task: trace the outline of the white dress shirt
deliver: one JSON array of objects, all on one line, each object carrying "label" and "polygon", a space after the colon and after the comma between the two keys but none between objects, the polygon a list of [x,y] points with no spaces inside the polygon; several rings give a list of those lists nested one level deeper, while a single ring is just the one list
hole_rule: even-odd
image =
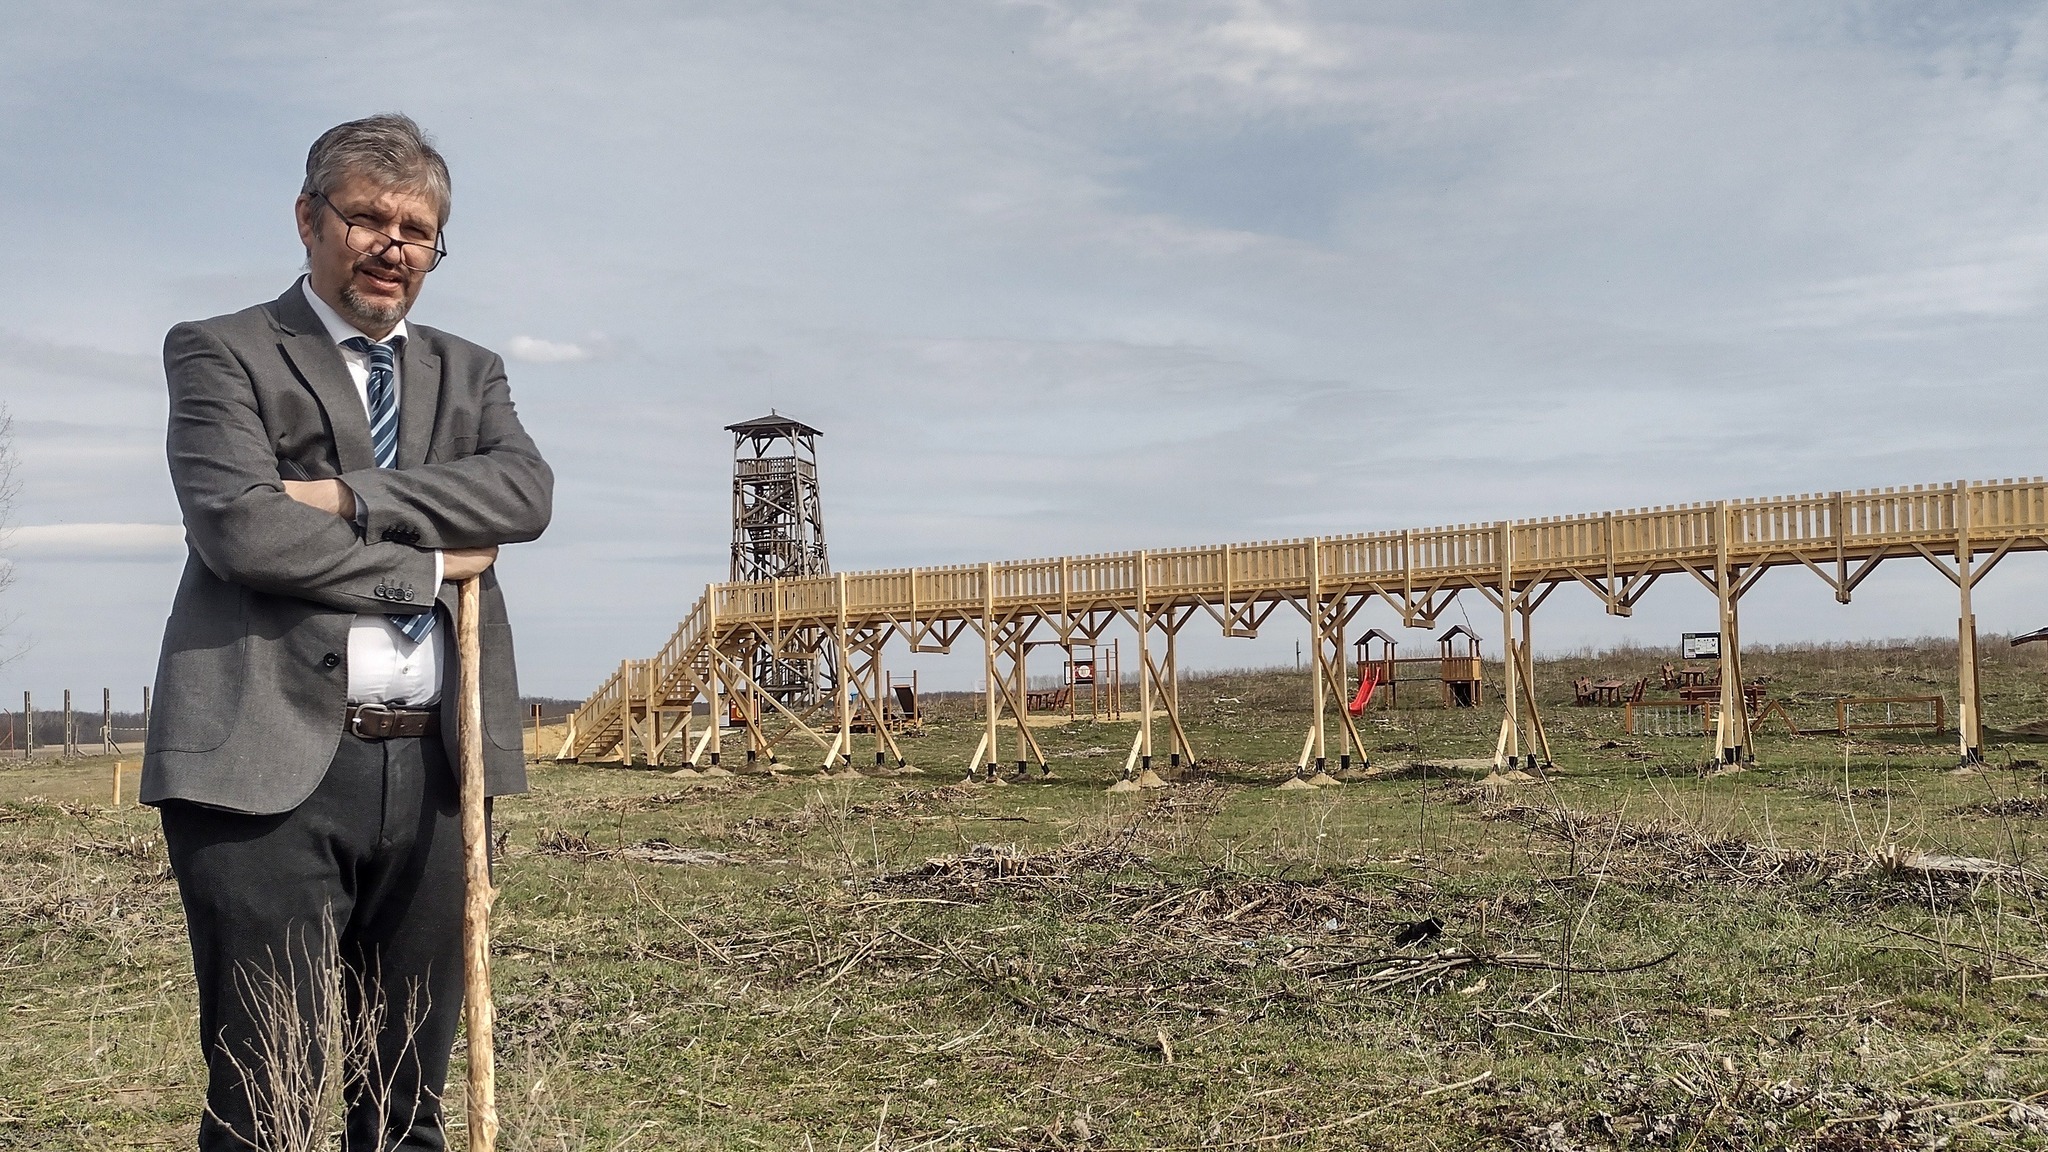
[{"label": "white dress shirt", "polygon": [[[347,690],[349,703],[381,703],[406,706],[426,706],[439,700],[446,627],[437,626],[422,642],[415,644],[385,614],[357,614],[351,626],[347,650]],[[312,291],[309,280],[300,281],[305,297],[337,346],[357,337],[370,338],[350,324]],[[368,417],[368,355],[341,345],[339,350]],[[402,366],[394,364],[393,404],[402,397]],[[402,319],[385,340],[404,339],[408,332]],[[443,571],[442,554],[435,551],[436,589]],[[363,518],[362,497],[356,494],[358,524]],[[434,610],[430,599],[425,610]]]}]

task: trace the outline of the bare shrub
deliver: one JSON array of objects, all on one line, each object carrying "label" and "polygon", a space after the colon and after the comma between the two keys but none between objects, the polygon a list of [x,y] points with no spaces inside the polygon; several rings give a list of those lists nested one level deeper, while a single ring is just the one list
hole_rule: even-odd
[{"label": "bare shrub", "polygon": [[[236,988],[258,1029],[252,1053],[229,1052],[228,1058],[251,1105],[252,1147],[260,1152],[313,1152],[331,1147],[340,1135],[338,1124],[348,1107],[362,1108],[381,1138],[391,1114],[392,1088],[399,1069],[386,1067],[379,1040],[395,1017],[376,972],[362,972],[343,962],[332,917],[323,916],[318,947],[288,946],[282,960],[273,954],[268,968],[242,967],[236,973]],[[401,1059],[415,1058],[415,1038],[428,1007],[424,988],[409,989],[394,1021],[402,1033]]]}]

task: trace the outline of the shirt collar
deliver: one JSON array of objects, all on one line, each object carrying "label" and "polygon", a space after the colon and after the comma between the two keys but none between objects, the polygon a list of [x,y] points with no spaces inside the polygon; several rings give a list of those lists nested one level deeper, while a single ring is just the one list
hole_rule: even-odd
[{"label": "shirt collar", "polygon": [[[338,345],[359,337],[369,339],[367,335],[351,324],[312,290],[309,277],[303,277],[300,284],[303,294],[316,315],[321,321],[331,339]],[[408,338],[406,322],[402,318],[383,342],[397,342]]]}]

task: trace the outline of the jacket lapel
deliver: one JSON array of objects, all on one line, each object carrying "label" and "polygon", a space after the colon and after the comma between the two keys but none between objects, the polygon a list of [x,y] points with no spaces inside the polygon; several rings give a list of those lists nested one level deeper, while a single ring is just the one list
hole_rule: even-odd
[{"label": "jacket lapel", "polygon": [[304,297],[302,287],[296,283],[277,300],[277,320],[282,333],[280,348],[291,366],[321,403],[334,439],[338,465],[343,473],[376,467],[366,412],[341,356],[325,328]]},{"label": "jacket lapel", "polygon": [[404,345],[400,392],[400,412],[398,467],[415,467],[424,463],[430,447],[442,386],[441,359],[426,349],[419,329],[413,328]]}]

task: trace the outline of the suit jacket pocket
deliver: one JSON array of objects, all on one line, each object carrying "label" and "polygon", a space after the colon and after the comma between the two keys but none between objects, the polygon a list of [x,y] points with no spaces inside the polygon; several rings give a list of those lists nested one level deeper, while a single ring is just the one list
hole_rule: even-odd
[{"label": "suit jacket pocket", "polygon": [[478,630],[481,655],[480,685],[483,697],[484,729],[491,743],[501,749],[523,751],[523,724],[521,719],[511,627],[507,624],[483,622]]},{"label": "suit jacket pocket", "polygon": [[248,637],[244,625],[244,592],[233,585],[216,584],[191,601],[182,595],[167,623],[158,672],[148,742],[150,749],[206,753],[224,744],[236,728],[246,675]]}]

